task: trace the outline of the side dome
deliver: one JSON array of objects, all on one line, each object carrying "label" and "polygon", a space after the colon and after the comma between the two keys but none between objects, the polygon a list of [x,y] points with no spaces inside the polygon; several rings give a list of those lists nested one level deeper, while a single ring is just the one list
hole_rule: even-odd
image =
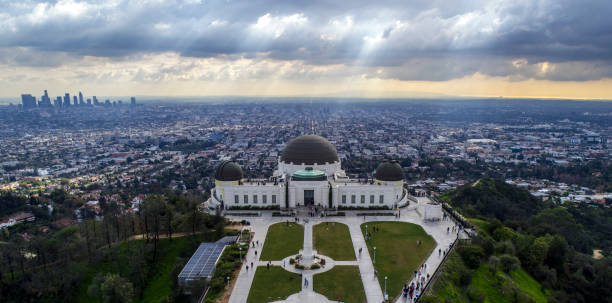
[{"label": "side dome", "polygon": [[383,181],[400,181],[404,179],[404,174],[401,167],[398,163],[392,162],[382,162],[377,168],[374,175],[375,179]]},{"label": "side dome", "polygon": [[303,135],[298,137],[297,137],[288,142],[281,155],[281,162],[289,164],[300,165],[304,164],[309,165],[316,165],[314,164],[322,165],[328,163],[338,162],[339,160],[336,149],[329,141],[322,137],[317,135]]},{"label": "side dome", "polygon": [[230,161],[223,161],[218,167],[215,174],[215,179],[221,181],[240,181],[243,177],[243,171],[237,163]]}]

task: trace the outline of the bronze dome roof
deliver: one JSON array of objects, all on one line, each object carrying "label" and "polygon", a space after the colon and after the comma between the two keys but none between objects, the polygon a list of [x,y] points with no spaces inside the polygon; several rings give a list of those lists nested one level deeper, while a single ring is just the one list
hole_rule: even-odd
[{"label": "bronze dome roof", "polygon": [[303,164],[310,165],[331,163],[338,162],[339,160],[336,149],[329,141],[322,137],[317,135],[302,135],[291,140],[286,146],[281,155],[281,162],[297,165],[301,165]]},{"label": "bronze dome roof", "polygon": [[375,179],[383,181],[400,181],[404,179],[404,174],[401,167],[398,163],[392,162],[382,162],[377,168],[374,175]]},{"label": "bronze dome roof", "polygon": [[234,162],[230,161],[223,161],[218,167],[215,174],[215,179],[221,181],[238,181],[243,178],[243,174],[242,170],[238,164]]}]

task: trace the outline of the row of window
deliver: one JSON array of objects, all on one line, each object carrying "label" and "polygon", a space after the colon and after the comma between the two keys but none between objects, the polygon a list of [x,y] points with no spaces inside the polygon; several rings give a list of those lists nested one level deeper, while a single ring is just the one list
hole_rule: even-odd
[{"label": "row of window", "polygon": [[[361,204],[365,204],[366,202],[366,195],[361,195],[360,198],[360,202]],[[375,202],[375,195],[370,195],[369,198],[369,202],[370,204],[374,204]],[[351,195],[351,204],[356,204],[356,195]],[[347,204],[347,197],[346,195],[342,195],[342,204]],[[379,198],[379,202],[380,204],[384,204],[384,195],[380,195]]]},{"label": "row of window", "polygon": [[[267,204],[268,200],[268,196],[264,194],[265,195],[261,195],[262,199],[262,204]],[[277,202],[277,195],[271,195],[271,204],[276,204]],[[244,194],[243,199],[244,204],[248,204],[249,202],[249,195],[245,195]],[[253,204],[258,204],[258,195],[253,195]],[[235,204],[239,204],[239,195],[234,195],[234,200]]]}]

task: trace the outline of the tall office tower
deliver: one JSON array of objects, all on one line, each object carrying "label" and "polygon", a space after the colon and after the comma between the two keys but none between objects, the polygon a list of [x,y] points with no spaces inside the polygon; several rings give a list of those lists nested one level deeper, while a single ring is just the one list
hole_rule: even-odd
[{"label": "tall office tower", "polygon": [[99,104],[98,100],[96,96],[93,96],[93,101],[94,105],[99,105]]},{"label": "tall office tower", "polygon": [[39,107],[51,107],[51,100],[49,99],[47,91],[45,89],[44,94],[45,95],[42,95],[38,104]]},{"label": "tall office tower", "polygon": [[83,105],[85,104],[84,101],[83,95],[79,90],[79,105]]},{"label": "tall office tower", "polygon": [[36,108],[37,106],[36,102],[36,98],[30,94],[23,94],[21,95],[22,101],[22,105],[24,110],[25,109]]},{"label": "tall office tower", "polygon": [[60,96],[56,97],[56,98],[54,102],[54,106],[58,108],[61,108],[62,106],[62,100],[61,96]]},{"label": "tall office tower", "polygon": [[137,105],[136,104],[136,100],[135,97],[131,97],[130,99],[132,107],[133,106]]},{"label": "tall office tower", "polygon": [[73,103],[76,107],[78,105],[78,101],[77,96],[73,96]]},{"label": "tall office tower", "polygon": [[91,105],[92,103],[91,98],[88,98],[87,101],[87,105]]},{"label": "tall office tower", "polygon": [[64,107],[66,107],[70,106],[70,97],[69,93],[66,93],[64,96],[64,101],[63,99],[64,103]]}]

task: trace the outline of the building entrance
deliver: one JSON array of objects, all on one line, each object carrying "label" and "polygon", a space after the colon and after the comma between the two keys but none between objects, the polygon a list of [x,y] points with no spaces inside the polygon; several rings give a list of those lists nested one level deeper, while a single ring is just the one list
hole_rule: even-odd
[{"label": "building entrance", "polygon": [[306,206],[310,205],[314,205],[314,190],[304,190],[304,205]]}]

